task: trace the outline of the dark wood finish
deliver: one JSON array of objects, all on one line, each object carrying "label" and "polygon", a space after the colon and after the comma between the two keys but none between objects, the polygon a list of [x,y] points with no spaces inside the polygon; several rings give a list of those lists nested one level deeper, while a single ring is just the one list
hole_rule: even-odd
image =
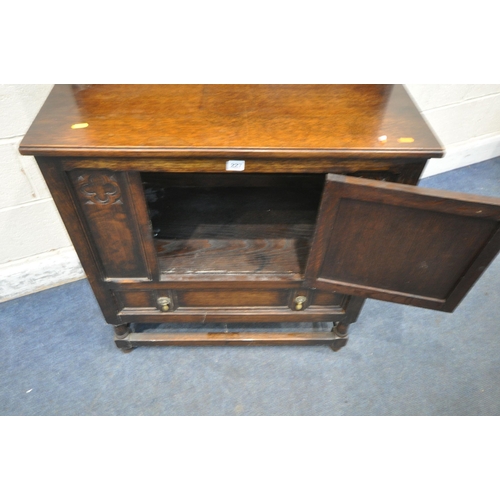
[{"label": "dark wood finish", "polygon": [[345,315],[342,319],[341,322],[347,326],[357,321],[357,319],[361,311],[365,301],[365,297],[355,296],[344,296],[343,307],[345,311]]},{"label": "dark wood finish", "polygon": [[348,341],[348,332],[347,332],[349,325],[341,322],[337,322],[332,329],[332,333],[335,338],[331,345],[332,351],[336,352],[346,345]]},{"label": "dark wood finish", "polygon": [[282,306],[287,304],[289,297],[289,291],[285,289],[281,290],[232,290],[180,290],[177,292],[179,307],[263,307]]},{"label": "dark wood finish", "polygon": [[340,294],[321,292],[323,291],[314,291],[311,300],[312,304],[317,305],[323,305],[327,306],[334,304],[340,305],[344,299],[345,296]]},{"label": "dark wood finish", "polygon": [[[22,154],[70,156],[162,156],[166,157],[185,156],[190,157],[236,155],[241,158],[254,157],[358,157],[362,155],[372,157],[441,157],[442,149],[406,92],[401,85],[58,85],[53,90],[21,144]],[[79,123],[88,123],[86,128],[70,128]],[[401,142],[401,138],[411,138],[414,142]]]},{"label": "dark wood finish", "polygon": [[[439,191],[328,174],[327,180],[315,237],[306,274],[306,283],[310,286],[335,292],[352,294],[452,312],[500,249],[500,200],[484,197]],[[340,239],[334,235],[343,235]]]},{"label": "dark wood finish", "polygon": [[162,279],[168,279],[168,274],[226,273],[239,274],[303,274],[316,219],[324,181],[323,175],[310,175],[286,176],[282,180],[280,175],[250,176],[248,185],[244,176],[215,175],[211,176],[173,176],[143,175],[154,232],[156,236],[156,249]]},{"label": "dark wood finish", "polygon": [[115,338],[119,339],[123,339],[127,337],[128,337],[131,332],[130,323],[125,323],[127,324],[116,325],[114,326]]},{"label": "dark wood finish", "polygon": [[119,305],[120,309],[129,308],[140,307],[138,308],[156,307],[157,295],[154,291],[139,290],[137,291],[117,291],[113,292],[116,298]]},{"label": "dark wood finish", "polygon": [[[303,174],[267,173],[267,175],[261,175],[262,173],[235,172],[217,173],[193,173],[189,175],[172,173],[167,169],[168,173],[160,171],[141,171],[141,177],[144,183],[146,191],[146,198],[148,198],[148,190],[171,190],[170,194],[179,199],[179,194],[175,191],[179,188],[186,190],[193,190],[202,188],[207,195],[222,194],[231,198],[219,201],[227,206],[231,204],[234,197],[233,190],[244,187],[255,193],[258,189],[262,189],[263,200],[258,200],[261,205],[266,199],[264,189],[274,189],[274,195],[279,196],[279,200],[271,200],[275,203],[279,203],[286,208],[287,199],[297,190],[304,190],[304,196],[316,197],[323,188],[324,182],[324,175],[312,174]],[[124,166],[138,165],[135,161],[127,160]],[[296,200],[296,203],[310,204],[312,201]],[[182,203],[197,203],[191,199]],[[145,159],[140,162],[149,162],[155,160]],[[244,197],[248,196],[248,192],[243,192]],[[166,193],[164,192],[159,195],[165,197]],[[162,202],[160,199],[157,203],[161,206]],[[386,163],[384,172],[388,168]],[[269,193],[266,197],[269,202]],[[115,160],[111,159],[107,161],[113,162]],[[352,172],[348,168],[346,172]],[[148,165],[143,165],[145,169]],[[220,190],[218,194],[216,190]]]},{"label": "dark wood finish", "polygon": [[390,182],[394,182],[402,184],[416,185],[425,166],[425,162],[420,162],[418,163],[408,164],[401,166],[388,166],[383,170],[365,170],[361,169],[352,171],[343,169],[330,170],[330,173],[333,173],[345,175],[353,175],[357,177]]},{"label": "dark wood finish", "polygon": [[398,158],[384,157],[366,158],[365,156],[345,159],[332,155],[327,158],[315,158],[303,157],[292,159],[286,157],[269,159],[265,158],[245,157],[245,170],[241,172],[226,172],[226,161],[236,157],[232,156],[195,158],[142,158],[138,161],[127,158],[104,158],[100,157],[84,158],[62,158],[62,167],[66,170],[72,170],[78,168],[93,170],[137,171],[151,173],[163,173],[168,172],[170,180],[176,174],[183,174],[188,173],[196,178],[205,178],[215,176],[224,177],[223,185],[229,185],[235,180],[241,182],[240,176],[248,177],[249,185],[261,185],[266,183],[259,174],[280,174],[288,174],[299,175],[329,173],[364,175],[374,175],[390,171],[399,175],[409,170],[413,170],[420,165],[422,169],[426,161],[418,157]]},{"label": "dark wood finish", "polygon": [[214,331],[209,333],[201,332],[186,333],[176,332],[164,332],[160,333],[152,332],[141,333],[131,332],[125,337],[115,335],[115,342],[118,348],[129,349],[134,347],[158,345],[167,346],[205,346],[218,345],[223,346],[250,345],[332,345],[335,351],[341,347],[338,343],[339,339],[337,335],[327,330],[321,331],[311,328],[310,331],[290,332],[248,332]]},{"label": "dark wood finish", "polygon": [[[279,306],[288,303],[291,309],[294,297],[301,295],[308,295],[309,301],[308,306],[335,306],[341,307],[345,300],[345,295],[319,291],[314,291],[301,287],[291,289],[286,286],[278,286],[274,288],[262,287],[259,282],[257,290],[254,283],[252,288],[236,288],[234,284],[224,284],[227,286],[216,288],[214,283],[210,283],[210,289],[202,288],[207,286],[207,282],[195,284],[188,283],[181,287],[179,283],[169,283],[170,287],[176,288],[176,299],[180,307],[222,305],[246,306],[251,305],[275,305]],[[117,298],[121,308],[128,307],[156,307],[157,297],[163,296],[171,290],[166,286],[160,286],[156,283],[149,286],[141,282],[136,284],[127,284],[110,287]]]},{"label": "dark wood finish", "polygon": [[98,252],[93,244],[93,240],[79,210],[79,204],[66,172],[60,168],[59,159],[37,157],[36,159],[70,237],[84,269],[107,322],[115,325],[121,322],[117,317],[119,307],[113,294],[105,284],[105,275]]},{"label": "dark wood finish", "polygon": [[[253,239],[230,238],[226,239],[200,239],[158,240],[157,247],[158,260],[162,279],[167,279],[169,274],[215,274],[219,273],[246,274],[253,276],[257,274],[278,274],[303,275],[309,249],[309,238],[302,239],[286,238]],[[307,229],[312,238],[313,226]]]},{"label": "dark wood finish", "polygon": [[[367,293],[344,289],[334,292],[320,280],[303,281],[320,260],[317,256],[333,248],[322,248],[322,243],[349,241],[349,226],[338,233],[324,218],[326,208],[335,198],[325,184],[326,174],[338,174],[415,185],[428,158],[443,156],[442,148],[401,85],[172,85],[156,86],[56,85],[20,146],[22,154],[35,154],[107,321],[115,327],[117,346],[127,350],[139,345],[328,344],[335,350],[346,344],[348,327],[357,320]],[[330,322],[329,331],[245,334],[231,327],[214,334],[146,333],[132,330],[128,323],[177,323],[227,323]],[[245,160],[244,172],[226,172],[227,160]],[[355,221],[360,214],[356,207],[348,215]],[[298,311],[296,297],[306,298]],[[471,274],[455,290],[466,287]],[[412,200],[413,192],[401,190]]]},{"label": "dark wood finish", "polygon": [[222,322],[229,323],[253,322],[262,323],[303,322],[326,321],[338,321],[345,319],[346,311],[343,307],[311,306],[302,311],[294,311],[287,306],[279,307],[225,307],[221,306],[205,307],[181,307],[169,312],[164,312],[151,308],[124,308],[118,313],[119,323],[193,323],[197,322],[206,323]]},{"label": "dark wood finish", "polygon": [[115,277],[152,279],[157,272],[156,259],[152,256],[153,242],[149,220],[143,199],[140,175],[134,172],[127,173],[102,170],[89,172],[79,169],[68,173],[90,232],[94,240],[94,244],[100,256],[103,269],[107,278]]},{"label": "dark wood finish", "polygon": [[310,307],[302,311],[294,311],[287,307],[221,307],[188,307],[178,308],[174,311],[164,313],[152,308],[125,308],[118,313],[119,322],[152,323],[179,323],[183,322],[192,323],[198,322],[203,323],[217,322],[234,323],[266,323],[289,322],[327,322],[344,320],[346,316],[344,308],[338,307],[328,307],[322,306]]},{"label": "dark wood finish", "polygon": [[154,289],[159,291],[162,290],[168,290],[173,288],[181,290],[202,289],[256,289],[257,286],[259,290],[278,289],[298,289],[304,281],[291,279],[287,276],[282,277],[278,275],[256,275],[261,278],[256,280],[254,276],[223,274],[225,275],[208,275],[204,277],[201,275],[171,275],[172,278],[167,281],[147,282],[130,280],[107,280],[106,286],[111,290],[125,291]]},{"label": "dark wood finish", "polygon": [[[162,322],[167,323],[200,321],[205,322],[215,321],[234,322],[254,321],[261,322],[306,321],[331,321],[347,318],[347,311],[355,310],[351,300],[346,295],[317,292],[301,287],[297,287],[291,290],[286,288],[271,289],[267,288],[242,289],[234,288],[200,288],[191,286],[182,288],[173,283],[173,289],[160,289],[156,286],[156,291],[130,291],[114,292],[122,308],[119,314],[120,322]],[[157,300],[161,297],[169,297],[171,306],[167,312],[159,311]],[[306,301],[300,311],[296,310],[295,297],[306,296]],[[351,321],[356,321],[354,315]]]}]

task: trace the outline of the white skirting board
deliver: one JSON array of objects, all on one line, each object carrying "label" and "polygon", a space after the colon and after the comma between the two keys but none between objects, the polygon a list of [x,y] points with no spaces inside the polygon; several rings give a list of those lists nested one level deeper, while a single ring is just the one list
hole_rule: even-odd
[{"label": "white skirting board", "polygon": [[445,172],[451,170],[467,166],[500,156],[500,134],[494,134],[496,135],[486,136],[462,143],[458,143],[445,147],[445,157],[438,159],[433,159],[429,160],[421,177],[427,177]]},{"label": "white skirting board", "polygon": [[0,265],[0,302],[6,301],[84,278],[86,277],[76,253],[71,246],[61,249],[20,260],[7,263]]}]

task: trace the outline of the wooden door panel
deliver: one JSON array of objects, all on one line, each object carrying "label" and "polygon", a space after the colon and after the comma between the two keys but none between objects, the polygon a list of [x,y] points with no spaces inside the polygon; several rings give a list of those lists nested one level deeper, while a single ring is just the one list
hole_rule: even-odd
[{"label": "wooden door panel", "polygon": [[306,285],[325,290],[346,293],[452,312],[500,249],[500,200],[402,185],[329,174],[327,179],[319,216],[317,228],[306,271]]},{"label": "wooden door panel", "polygon": [[83,216],[89,229],[89,235],[97,251],[106,278],[128,278],[150,280],[157,276],[156,253],[154,247],[146,205],[144,200],[140,176],[135,172],[115,172],[107,170],[99,170],[87,171],[83,169],[76,169],[67,173],[71,182]]}]

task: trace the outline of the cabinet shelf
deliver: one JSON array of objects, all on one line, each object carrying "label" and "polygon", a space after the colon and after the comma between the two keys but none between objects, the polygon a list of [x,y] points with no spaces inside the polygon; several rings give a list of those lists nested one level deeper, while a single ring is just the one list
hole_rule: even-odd
[{"label": "cabinet shelf", "polygon": [[168,279],[170,275],[218,275],[225,274],[254,276],[259,280],[265,275],[287,275],[292,279],[302,279],[315,226],[323,184],[324,176],[299,176],[295,179],[278,175],[254,176],[249,184],[245,176],[234,176],[229,183],[217,176],[208,175],[188,180],[189,185],[179,185],[179,177],[155,174],[150,176],[143,174],[143,179],[160,271],[162,279]]},{"label": "cabinet shelf", "polygon": [[303,275],[309,249],[309,239],[275,238],[277,239],[203,239],[173,240],[159,239],[155,243],[161,275],[178,274],[240,274]]}]

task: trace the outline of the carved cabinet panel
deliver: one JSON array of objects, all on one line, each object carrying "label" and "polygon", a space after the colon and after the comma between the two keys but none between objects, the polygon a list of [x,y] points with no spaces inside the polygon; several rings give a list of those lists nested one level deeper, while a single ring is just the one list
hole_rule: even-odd
[{"label": "carved cabinet panel", "polygon": [[105,170],[89,170],[78,169],[68,172],[78,201],[80,209],[99,257],[106,278],[134,278],[152,280],[156,266],[151,254],[152,237],[148,226],[146,210],[143,196],[133,196],[134,187],[141,192],[140,176],[134,172],[116,172]]}]

